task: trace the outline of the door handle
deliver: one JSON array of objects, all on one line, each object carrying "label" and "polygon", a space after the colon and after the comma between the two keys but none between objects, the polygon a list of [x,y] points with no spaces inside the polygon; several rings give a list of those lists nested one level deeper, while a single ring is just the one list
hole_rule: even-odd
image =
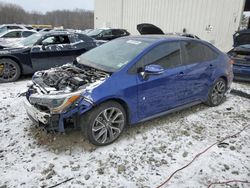
[{"label": "door handle", "polygon": [[179,72],[176,76],[176,77],[180,77],[184,76],[184,72]]},{"label": "door handle", "polygon": [[184,75],[184,72],[180,72],[179,74],[180,76]]}]

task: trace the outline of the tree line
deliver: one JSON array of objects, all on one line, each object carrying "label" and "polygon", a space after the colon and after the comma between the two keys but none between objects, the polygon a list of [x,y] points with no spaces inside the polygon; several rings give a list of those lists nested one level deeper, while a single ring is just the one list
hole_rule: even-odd
[{"label": "tree line", "polygon": [[32,24],[45,25],[51,25],[55,27],[63,26],[64,28],[77,29],[81,29],[81,30],[93,28],[94,26],[94,15],[93,11],[83,10],[85,9],[65,10],[60,10],[50,11],[43,14],[39,12],[28,12],[24,10],[21,6],[14,4],[0,2],[0,24],[9,24],[14,23],[21,24],[34,25]]}]

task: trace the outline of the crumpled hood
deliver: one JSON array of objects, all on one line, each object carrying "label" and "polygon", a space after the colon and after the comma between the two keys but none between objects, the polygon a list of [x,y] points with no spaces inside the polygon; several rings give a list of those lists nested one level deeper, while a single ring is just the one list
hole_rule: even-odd
[{"label": "crumpled hood", "polygon": [[243,45],[250,44],[250,29],[246,29],[248,30],[242,30],[235,33],[233,37],[234,42],[233,46],[235,47]]},{"label": "crumpled hood", "polygon": [[146,23],[141,23],[143,24],[138,24],[137,27],[138,32],[142,35],[155,34],[164,34],[164,33],[161,29],[156,26],[152,24]]}]

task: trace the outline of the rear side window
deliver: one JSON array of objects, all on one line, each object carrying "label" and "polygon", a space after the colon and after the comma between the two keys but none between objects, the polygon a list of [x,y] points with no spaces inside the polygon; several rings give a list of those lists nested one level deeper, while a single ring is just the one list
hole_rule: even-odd
[{"label": "rear side window", "polygon": [[24,31],[22,34],[22,36],[26,38],[27,37],[33,34],[34,34],[34,32],[28,31]]},{"label": "rear side window", "polygon": [[164,69],[173,68],[181,65],[181,54],[180,43],[178,42],[171,42],[167,43],[161,44],[153,49],[147,54],[144,57],[144,65],[152,64],[156,64],[161,65]]},{"label": "rear side window", "polygon": [[112,34],[115,36],[121,36],[126,35],[126,32],[124,30],[114,29],[116,30],[112,30]]},{"label": "rear side window", "polygon": [[183,50],[182,49],[183,55],[183,64],[187,65],[190,64],[199,63],[209,61],[211,61],[217,58],[218,56],[218,54],[213,50],[209,47],[199,42],[189,41],[184,41],[186,42],[182,42],[182,46]]}]

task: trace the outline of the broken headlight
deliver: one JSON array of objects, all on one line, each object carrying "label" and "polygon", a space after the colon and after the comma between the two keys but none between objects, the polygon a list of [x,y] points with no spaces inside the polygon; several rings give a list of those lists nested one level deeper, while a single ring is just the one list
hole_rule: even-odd
[{"label": "broken headlight", "polygon": [[51,113],[54,114],[62,113],[63,112],[70,106],[75,103],[79,100],[81,96],[81,92],[78,92],[69,94],[53,95],[48,95],[34,94],[29,97],[30,103],[34,105],[36,105],[45,106],[49,108]]}]

